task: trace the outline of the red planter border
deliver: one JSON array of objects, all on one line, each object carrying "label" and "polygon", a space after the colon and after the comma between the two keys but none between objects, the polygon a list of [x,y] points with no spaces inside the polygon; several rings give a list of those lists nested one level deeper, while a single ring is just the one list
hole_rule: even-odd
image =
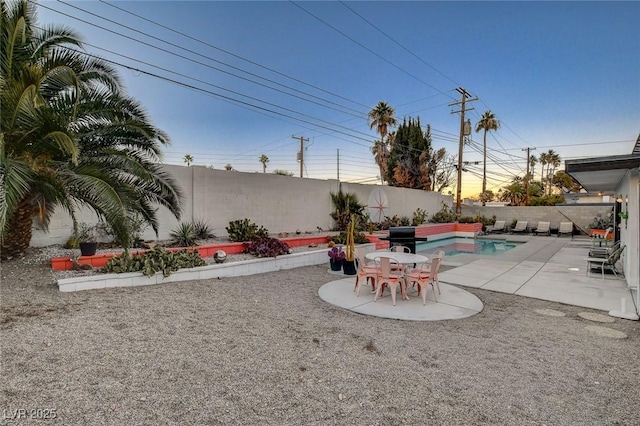
[{"label": "red planter border", "polygon": [[[459,223],[447,223],[445,224],[435,224],[423,225],[416,227],[416,236],[425,236],[455,232],[472,232],[476,233],[482,231],[482,223],[461,224]],[[205,246],[189,247],[189,250],[197,250],[202,258],[212,257],[217,250],[223,250],[228,254],[238,254],[243,252],[244,247],[243,243],[222,243]],[[328,241],[328,236],[303,236],[301,237],[289,237],[279,239],[292,247],[296,247],[314,244],[326,244]],[[107,263],[109,259],[120,253],[103,253],[92,256],[81,256],[77,259],[79,264],[88,264],[96,268],[104,267]],[[388,241],[381,241],[379,238],[388,234],[388,231],[380,231],[373,234],[364,234],[368,241],[375,244],[376,249],[381,249],[388,248]],[[51,265],[54,270],[69,270],[73,269],[73,264],[70,258],[61,257],[51,258]],[[143,253],[148,250],[137,250],[130,253]],[[177,251],[185,248],[169,248],[169,250]]]}]

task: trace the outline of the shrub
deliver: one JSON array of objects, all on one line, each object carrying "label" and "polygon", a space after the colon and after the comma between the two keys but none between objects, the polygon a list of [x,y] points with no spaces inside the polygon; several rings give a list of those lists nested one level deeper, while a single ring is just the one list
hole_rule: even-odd
[{"label": "shrub", "polygon": [[168,276],[174,271],[184,268],[189,268],[207,265],[206,262],[201,258],[196,250],[190,251],[186,250],[182,250],[175,252],[168,251],[162,246],[158,245],[146,253],[132,255],[127,251],[117,256],[110,258],[102,272],[112,273],[141,272],[146,276],[151,276],[160,271],[162,271],[164,277]]},{"label": "shrub", "polygon": [[183,247],[189,247],[197,245],[196,239],[197,239],[192,223],[188,222],[182,222],[175,230],[171,231],[170,236],[171,239],[169,244],[172,246]]},{"label": "shrub", "polygon": [[260,257],[273,257],[290,253],[290,247],[285,243],[275,238],[267,237],[245,243],[244,252]]},{"label": "shrub", "polygon": [[430,221],[434,223],[451,223],[456,221],[456,215],[446,203],[442,201],[442,209],[437,212],[433,215]]},{"label": "shrub", "polygon": [[360,203],[356,195],[340,191],[337,193],[331,193],[331,198],[335,208],[334,212],[331,213],[331,217],[336,221],[336,225],[335,229],[341,231],[346,230],[351,218],[352,214],[356,215],[359,223],[363,225],[366,224],[364,210],[366,206]]},{"label": "shrub", "polygon": [[463,216],[458,219],[459,224],[460,223],[476,223],[477,219],[476,217],[470,216]]},{"label": "shrub", "polygon": [[411,222],[409,218],[405,216],[400,217],[397,215],[392,216],[394,217],[385,217],[385,219],[383,223],[382,221],[383,229],[389,229],[390,227],[405,226],[409,226]]},{"label": "shrub", "polygon": [[96,227],[101,239],[104,239],[101,237],[107,237],[116,244],[124,248],[135,247],[142,247],[143,243],[142,235],[149,225],[140,213],[132,213],[127,218],[125,225],[129,235],[130,241],[128,245],[116,238],[116,234],[110,225],[105,222],[100,222]]},{"label": "shrub", "polygon": [[426,223],[428,213],[424,210],[420,208],[418,208],[414,211],[413,215],[412,226],[417,226]]},{"label": "shrub", "polygon": [[[340,244],[344,245],[346,242],[347,233],[348,232],[344,231],[339,234],[328,238],[330,243],[336,244]],[[370,242],[368,241],[364,233],[360,232],[354,232],[354,240],[355,244],[361,244]]]},{"label": "shrub", "polygon": [[195,235],[197,239],[205,239],[216,238],[210,226],[206,221],[198,219],[191,222],[193,229]]},{"label": "shrub", "polygon": [[229,226],[225,228],[231,241],[238,242],[243,242],[252,241],[268,237],[268,230],[262,226],[258,227],[259,226],[246,218],[242,220],[237,220],[229,222]]}]

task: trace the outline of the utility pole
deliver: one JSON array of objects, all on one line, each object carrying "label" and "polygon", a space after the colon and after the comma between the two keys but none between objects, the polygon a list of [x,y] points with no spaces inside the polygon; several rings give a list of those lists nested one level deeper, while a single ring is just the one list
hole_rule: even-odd
[{"label": "utility pole", "polygon": [[339,149],[337,149],[337,177],[338,183],[340,180],[339,174],[340,166],[340,162]]},{"label": "utility pole", "polygon": [[461,192],[462,170],[462,164],[463,150],[465,131],[465,112],[468,110],[472,110],[475,108],[466,108],[466,103],[477,100],[479,98],[466,99],[471,96],[463,87],[459,87],[454,90],[461,94],[461,100],[450,104],[448,106],[460,105],[460,110],[451,112],[452,114],[456,113],[460,113],[460,127],[459,150],[457,170],[458,174],[457,177],[456,200],[456,217],[459,219],[461,215]]},{"label": "utility pole", "polygon": [[525,191],[526,197],[525,199],[526,205],[529,205],[530,199],[529,189],[530,173],[530,150],[534,150],[537,148],[533,147],[535,148],[526,147],[528,148],[523,148],[522,150],[527,152],[527,158],[526,156],[527,166],[527,170],[525,180]]},{"label": "utility pole", "polygon": [[305,141],[309,142],[309,139],[302,136],[299,137],[292,135],[293,140],[294,139],[300,139],[300,149],[299,153],[300,169],[300,177],[303,177],[304,155],[304,143]]}]

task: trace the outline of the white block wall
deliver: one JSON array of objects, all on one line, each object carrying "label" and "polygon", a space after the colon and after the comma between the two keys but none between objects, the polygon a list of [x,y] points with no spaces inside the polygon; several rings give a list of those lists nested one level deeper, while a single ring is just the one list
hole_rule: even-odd
[{"label": "white block wall", "polygon": [[[249,173],[211,169],[201,166],[163,165],[177,181],[184,194],[182,220],[200,219],[209,223],[216,235],[227,236],[225,228],[230,221],[246,218],[268,229],[271,234],[286,232],[293,234],[297,230],[314,232],[318,227],[329,231],[334,225],[330,215],[334,208],[330,194],[339,190],[339,182],[335,180],[322,180],[283,176],[270,173]],[[417,208],[425,209],[431,216],[440,209],[443,201],[451,205],[453,197],[426,191],[383,186],[389,200],[388,216],[394,215],[411,217]],[[52,220],[47,234],[35,227],[31,245],[35,247],[65,243],[72,234],[72,223],[66,212],[58,210]],[[160,208],[158,213],[160,225],[158,239],[166,239],[179,223],[166,209]],[[378,185],[348,184],[342,183],[343,192],[355,193],[362,204],[367,204],[369,196]],[[81,222],[95,223],[97,219],[91,211],[83,211],[78,215]],[[147,240],[157,239],[152,230],[148,229],[143,236]]]}]

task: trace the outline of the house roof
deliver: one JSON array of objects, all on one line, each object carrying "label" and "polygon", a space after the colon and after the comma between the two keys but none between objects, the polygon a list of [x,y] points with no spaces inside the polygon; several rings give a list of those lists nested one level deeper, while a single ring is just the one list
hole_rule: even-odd
[{"label": "house roof", "polygon": [[631,154],[588,158],[575,160],[565,160],[565,171],[581,184],[588,192],[614,192],[628,171],[627,170],[640,168],[640,133]]}]

